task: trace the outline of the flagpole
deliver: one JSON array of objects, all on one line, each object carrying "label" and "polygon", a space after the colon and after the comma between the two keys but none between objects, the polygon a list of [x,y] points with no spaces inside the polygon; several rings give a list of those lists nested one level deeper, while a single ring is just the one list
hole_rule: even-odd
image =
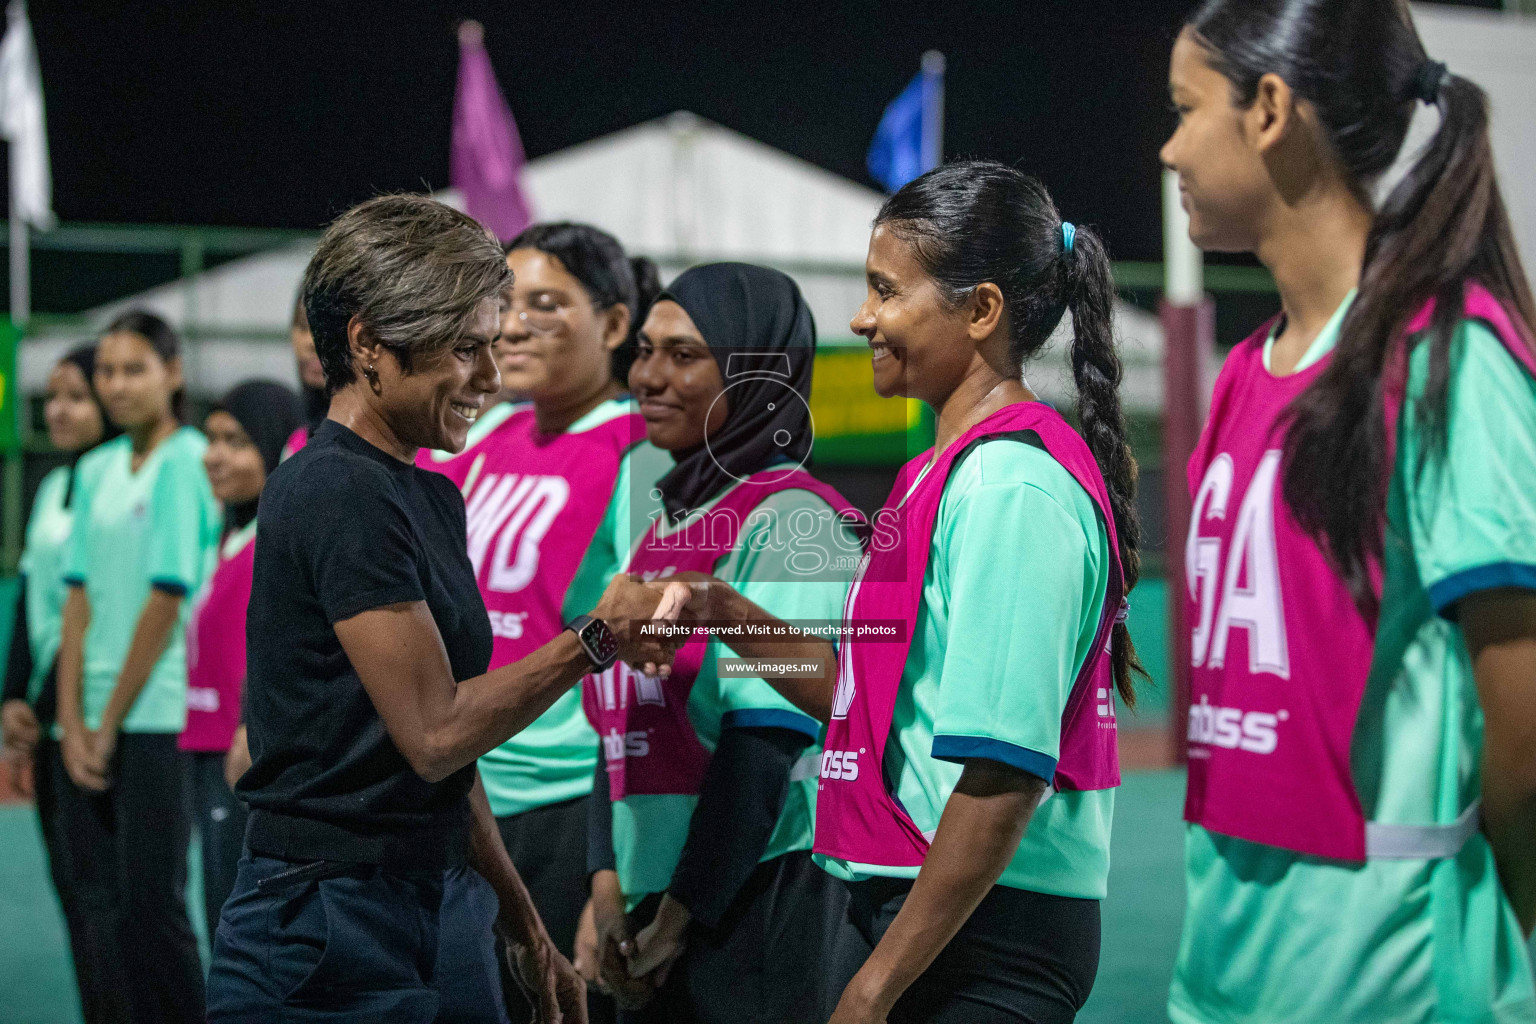
[{"label": "flagpole", "polygon": [[[9,217],[10,286],[9,291],[11,318],[18,330],[25,331],[30,317],[30,261],[28,225],[18,208],[17,197],[20,182],[24,180],[21,157],[21,139],[12,135],[8,143],[9,197],[8,213]],[[17,0],[7,7],[7,44],[11,43],[11,33],[24,32],[26,41],[25,54],[36,77],[36,58],[32,51],[25,0]],[[18,97],[7,96],[7,104],[18,103]]]},{"label": "flagpole", "polygon": [[[19,340],[30,317],[29,233],[27,224],[16,208],[14,184],[9,190],[8,218],[10,261],[10,303],[13,328],[9,343],[18,349],[9,363],[13,372],[19,369]],[[22,492],[24,481],[24,465],[20,447],[9,444],[3,455],[3,482],[4,500],[0,504],[0,570],[9,576],[17,571],[21,552],[24,515]],[[7,145],[9,171],[13,184],[18,172],[18,143],[13,140]],[[8,402],[0,401],[7,415],[13,418],[14,428],[19,431],[21,420],[18,409],[10,408]],[[19,396],[21,392],[18,380],[0,386],[8,388],[8,394]]]},{"label": "flagpole", "polygon": [[1167,740],[1170,761],[1178,765],[1186,760],[1187,721],[1191,689],[1191,625],[1186,619],[1185,595],[1190,582],[1185,577],[1184,544],[1193,512],[1191,496],[1183,480],[1204,423],[1210,390],[1206,380],[1206,368],[1215,358],[1214,304],[1204,289],[1203,254],[1189,238],[1189,219],[1182,203],[1177,173],[1164,169],[1162,180],[1164,239],[1164,290],[1159,312],[1164,335],[1162,457],[1164,504],[1164,555],[1171,680],[1172,703]]},{"label": "flagpole", "polygon": [[[8,445],[3,455],[3,482],[4,500],[0,504],[0,564],[0,570],[9,575],[16,573],[20,560],[24,514],[22,494],[24,467],[20,446]],[[28,227],[16,208],[13,185],[9,205],[10,297],[12,328],[9,343],[18,349],[9,363],[14,373],[19,367],[19,340],[30,315]],[[8,144],[10,174],[14,183],[17,170],[17,142]],[[9,407],[9,402],[0,401],[7,415],[13,418],[14,429],[19,430],[21,420],[18,409]],[[19,380],[0,386],[8,388],[8,394],[20,396]]]},{"label": "flagpole", "polygon": [[0,73],[5,81],[3,119],[0,128],[8,142],[9,191],[8,214],[10,328],[4,341],[3,372],[0,376],[0,405],[6,421],[0,425],[3,440],[3,466],[0,505],[0,571],[14,574],[22,545],[24,467],[21,443],[26,424],[18,409],[21,390],[16,376],[19,364],[19,342],[31,319],[30,270],[30,232],[33,224],[51,224],[51,183],[48,171],[45,120],[36,52],[24,0],[11,0],[6,9],[6,30],[0,44]]},{"label": "flagpole", "polygon": [[[29,231],[28,226],[18,213],[13,199],[9,211],[10,289],[10,302],[11,318],[18,330],[25,331],[30,318],[30,272]],[[16,174],[15,162],[12,158],[11,173]],[[14,153],[14,142],[10,147]]]},{"label": "flagpole", "polygon": [[925,92],[924,118],[925,126],[923,141],[925,145],[924,160],[924,170],[938,167],[943,162],[944,104],[944,80],[946,65],[944,54],[936,50],[928,50],[921,57],[921,69],[930,86]]}]

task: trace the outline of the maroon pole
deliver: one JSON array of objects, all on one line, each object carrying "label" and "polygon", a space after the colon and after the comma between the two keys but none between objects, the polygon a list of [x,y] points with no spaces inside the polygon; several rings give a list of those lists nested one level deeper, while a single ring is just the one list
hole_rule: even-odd
[{"label": "maroon pole", "polygon": [[1207,367],[1214,363],[1214,304],[1208,296],[1195,305],[1175,305],[1165,300],[1159,306],[1164,336],[1164,385],[1162,457],[1165,531],[1164,552],[1172,695],[1168,738],[1170,759],[1177,765],[1185,762],[1187,717],[1190,700],[1190,632],[1184,616],[1186,587],[1184,549],[1192,509],[1185,470],[1201,433],[1208,407]]}]

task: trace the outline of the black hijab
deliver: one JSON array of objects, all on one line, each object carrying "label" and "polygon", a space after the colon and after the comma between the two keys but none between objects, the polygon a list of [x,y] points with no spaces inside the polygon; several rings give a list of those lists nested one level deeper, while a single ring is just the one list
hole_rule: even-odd
[{"label": "black hijab", "polygon": [[[68,363],[77,367],[83,376],[88,391],[99,412],[103,428],[101,443],[119,436],[123,431],[113,423],[94,387],[95,343],[78,346],[60,359],[59,364]],[[64,496],[64,504],[68,506],[73,494],[74,468],[81,456],[90,448],[69,453],[68,462],[70,473]]]},{"label": "black hijab", "polygon": [[[240,425],[260,453],[268,476],[278,467],[285,442],[305,422],[304,411],[296,395],[286,387],[275,382],[258,380],[242,383],[230,391],[209,412],[223,411],[229,413]],[[227,526],[233,529],[244,528],[256,515],[257,499],[226,509]]]},{"label": "black hijab", "polygon": [[716,263],[688,269],[663,290],[657,301],[672,300],[686,311],[705,340],[720,369],[726,387],[727,417],[720,429],[711,433],[704,445],[673,453],[677,465],[657,483],[667,510],[674,519],[702,506],[735,478],[744,478],[782,459],[803,464],[809,457],[813,436],[808,405],[812,379],[816,340],[813,315],[793,280],[777,270],[741,263]]}]

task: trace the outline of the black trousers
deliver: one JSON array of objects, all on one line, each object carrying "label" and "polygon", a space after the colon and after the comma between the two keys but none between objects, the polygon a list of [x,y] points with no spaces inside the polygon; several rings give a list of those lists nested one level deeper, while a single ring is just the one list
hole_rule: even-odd
[{"label": "black trousers", "polygon": [[[847,949],[847,888],[814,865],[808,851],[789,853],[758,865],[716,929],[690,924],[683,953],[654,1001],[638,1012],[618,1011],[620,1024],[782,1024],[826,1021],[842,988],[833,958],[838,949]],[[636,908],[631,923],[636,932],[653,917],[660,898],[654,894]]]},{"label": "black trousers", "polygon": [[186,810],[187,756],[177,748],[176,734],[122,734],[111,770],[112,786],[100,793],[79,789],[69,779],[58,757],[53,781],[59,815],[59,832],[69,852],[71,883],[85,929],[77,944],[76,970],[83,991],[92,992],[87,1019],[167,1024],[202,1021],[204,1014],[204,980],[194,932],[186,912],[185,889],[190,826]]},{"label": "black trousers", "polygon": [[[555,945],[568,959],[573,956],[575,936],[580,917],[589,896],[589,874],[587,870],[587,818],[589,797],[583,797],[496,819],[506,847]],[[508,1016],[514,1024],[529,1024],[533,1019],[533,1010],[506,968],[504,949],[498,938],[497,948],[502,967]],[[590,1024],[610,1024],[614,1018],[613,1001],[589,985],[588,992]]]},{"label": "black trousers", "polygon": [[76,890],[70,853],[61,828],[57,780],[65,775],[57,742],[52,739],[45,724],[34,758],[36,808],[51,880],[59,901],[76,969],[75,974],[85,1024],[111,1024],[110,1005],[89,972],[81,970],[78,965],[88,962],[93,923],[83,912]]},{"label": "black trousers", "polygon": [[222,1024],[505,1024],[491,938],[497,898],[486,882],[467,865],[436,872],[393,872],[371,865],[320,861],[296,862],[250,854],[241,861],[234,892],[225,905],[216,936],[209,979],[209,1022]]},{"label": "black trousers", "polygon": [[[996,884],[926,972],[906,991],[888,1016],[888,1024],[1069,1024],[1087,1000],[1096,975],[1100,945],[1100,910],[1098,901],[1054,896]],[[849,918],[864,946],[856,960],[868,955],[893,922],[911,888],[911,880],[878,878],[849,884]]]},{"label": "black trousers", "polygon": [[191,818],[200,838],[205,921],[210,945],[215,935],[221,910],[233,889],[238,865],[242,855],[248,810],[235,796],[224,778],[225,753],[221,752],[195,752],[191,754]]}]

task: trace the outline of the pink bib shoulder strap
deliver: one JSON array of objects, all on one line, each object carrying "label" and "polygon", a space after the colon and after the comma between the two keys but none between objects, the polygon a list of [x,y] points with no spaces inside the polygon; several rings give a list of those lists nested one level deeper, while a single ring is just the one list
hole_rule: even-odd
[{"label": "pink bib shoulder strap", "polygon": [[[1529,372],[1536,376],[1536,340],[1531,337],[1530,329],[1510,316],[1509,312],[1485,286],[1475,281],[1470,281],[1465,285],[1464,306],[1464,317],[1485,322],[1514,358]],[[1429,328],[1438,303],[1431,298],[1410,321],[1405,330],[1406,335],[1411,336]]]}]

